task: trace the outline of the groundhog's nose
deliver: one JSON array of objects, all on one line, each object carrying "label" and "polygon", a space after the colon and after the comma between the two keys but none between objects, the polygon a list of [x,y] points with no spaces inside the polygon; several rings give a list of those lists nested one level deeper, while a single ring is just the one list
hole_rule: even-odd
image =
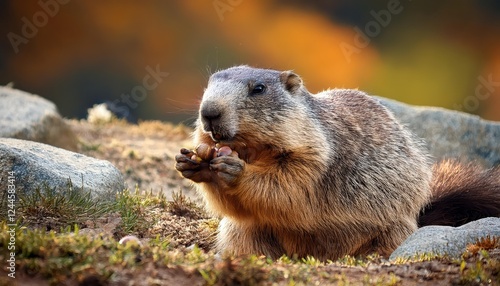
[{"label": "groundhog's nose", "polygon": [[212,136],[216,139],[220,139],[216,137],[221,135],[218,132],[222,115],[222,113],[220,109],[215,106],[211,105],[203,105],[200,112],[202,123],[203,123],[203,127],[206,132],[212,132]]},{"label": "groundhog's nose", "polygon": [[203,123],[207,125],[207,127],[211,127],[212,125],[217,124],[220,119],[222,115],[222,113],[219,108],[215,107],[212,105],[206,105],[202,107],[201,112],[202,119]]}]

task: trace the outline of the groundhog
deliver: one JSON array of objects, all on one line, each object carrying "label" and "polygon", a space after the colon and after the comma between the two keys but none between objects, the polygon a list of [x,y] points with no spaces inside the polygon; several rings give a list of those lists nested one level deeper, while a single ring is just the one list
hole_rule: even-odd
[{"label": "groundhog", "polygon": [[[194,137],[196,150],[182,149],[176,157],[176,168],[185,177],[195,182],[209,209],[222,217],[218,230],[216,245],[217,250],[231,255],[260,254],[276,259],[284,255],[300,257],[313,256],[321,260],[336,259],[345,255],[363,255],[375,252],[387,256],[420,225],[432,224],[436,221],[455,225],[486,216],[500,216],[500,169],[481,171],[470,165],[463,168],[457,163],[448,161],[434,167],[434,182],[432,164],[422,144],[394,118],[393,114],[373,98],[358,90],[334,89],[315,94],[308,92],[299,76],[292,72],[238,66],[217,72],[211,76],[201,102]],[[458,188],[463,195],[459,196],[440,182],[450,185],[456,181],[465,182],[476,188],[474,195],[463,188]],[[448,217],[432,206],[443,202],[447,204],[462,203],[457,209],[447,211]],[[466,207],[476,195],[482,196],[488,207],[476,209]],[[462,178],[462,170],[470,171],[486,183],[480,186],[470,176]]]}]

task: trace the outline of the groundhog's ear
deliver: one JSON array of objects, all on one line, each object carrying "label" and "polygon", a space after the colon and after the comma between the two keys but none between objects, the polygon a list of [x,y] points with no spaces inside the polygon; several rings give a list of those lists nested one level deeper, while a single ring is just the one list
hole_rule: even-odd
[{"label": "groundhog's ear", "polygon": [[284,86],[286,90],[292,93],[296,92],[298,89],[302,87],[302,79],[296,74],[291,71],[283,71],[280,75],[280,80]]}]

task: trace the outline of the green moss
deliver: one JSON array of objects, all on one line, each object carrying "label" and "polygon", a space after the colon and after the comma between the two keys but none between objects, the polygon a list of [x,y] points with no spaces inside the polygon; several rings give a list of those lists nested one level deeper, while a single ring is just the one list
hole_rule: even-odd
[{"label": "green moss", "polygon": [[153,224],[156,218],[152,213],[151,210],[156,208],[165,209],[170,205],[163,193],[153,194],[152,191],[148,192],[141,192],[137,187],[133,193],[127,189],[122,192],[118,192],[116,196],[116,200],[110,205],[107,211],[109,213],[116,212],[120,214],[121,219],[121,223],[117,231],[117,235],[120,236],[133,233],[141,235],[145,233]]},{"label": "green moss", "polygon": [[388,285],[386,286],[400,285],[401,283],[401,279],[393,273],[391,273],[387,275],[365,275],[363,278],[363,284],[366,285]]},{"label": "green moss", "polygon": [[[69,278],[76,278],[78,281],[84,274],[93,273],[97,274],[105,279],[109,277],[112,273],[108,267],[104,267],[107,261],[97,254],[103,254],[117,247],[112,241],[101,239],[91,239],[87,236],[79,235],[77,226],[74,226],[75,232],[70,232],[70,227],[58,234],[54,231],[32,230],[25,227],[17,227],[15,233],[15,253],[17,273],[28,273],[31,275],[38,275],[52,283],[56,284]],[[0,248],[5,250],[0,254],[2,262],[8,254],[6,249],[11,237],[7,232],[9,228],[5,222],[0,222]]]},{"label": "green moss", "polygon": [[104,214],[108,208],[108,202],[99,201],[92,198],[91,193],[80,188],[74,187],[69,180],[67,186],[62,190],[51,188],[46,184],[37,188],[32,192],[19,194],[18,203],[16,206],[16,213],[19,214],[20,223],[24,225],[47,229],[48,230],[58,230],[69,226],[71,227],[75,225],[82,226],[86,220],[94,220]]},{"label": "green moss", "polygon": [[101,144],[94,144],[82,141],[79,141],[79,142],[81,146],[82,151],[88,152],[91,151],[95,151],[93,152],[99,151],[99,149],[101,146]]},{"label": "green moss", "polygon": [[[456,263],[460,265],[460,277],[456,282],[460,285],[500,285],[500,256],[498,252],[500,244],[500,239],[496,238],[486,238],[480,240],[476,243],[467,247],[468,251],[463,254],[461,260]],[[493,258],[488,251],[493,249],[496,250],[496,254]]]},{"label": "green moss", "polygon": [[[81,282],[91,276],[102,281],[107,281],[122,271],[139,271],[146,264],[151,263],[160,269],[173,265],[195,266],[206,262],[211,256],[196,248],[191,251],[181,252],[175,250],[171,251],[165,251],[169,244],[159,239],[147,245],[140,246],[130,243],[123,245],[119,244],[114,238],[107,236],[90,237],[80,233],[76,225],[73,232],[68,228],[58,233],[54,231],[33,230],[25,227],[16,228],[15,235],[16,273],[27,273],[38,276],[52,284],[57,285],[75,280]],[[7,248],[10,239],[9,228],[5,222],[0,222],[0,258],[3,262],[9,254]]]},{"label": "green moss", "polygon": [[405,264],[409,263],[416,262],[433,261],[432,260],[448,258],[447,256],[434,253],[417,253],[415,256],[406,258],[402,257],[400,257],[396,258],[393,262],[395,264]]},{"label": "green moss", "polygon": [[169,211],[176,215],[181,216],[186,216],[197,219],[202,218],[209,218],[205,211],[187,197],[181,192],[174,192],[172,195],[172,201],[168,205]]},{"label": "green moss", "polygon": [[[400,285],[405,280],[391,272],[385,273],[379,269],[373,273],[367,270],[370,265],[389,265],[377,256],[362,259],[345,257],[335,262],[321,262],[311,257],[303,259],[292,259],[285,256],[275,261],[262,256],[251,255],[242,257],[229,257],[221,259],[212,252],[206,252],[194,246],[191,250],[171,249],[168,239],[157,236],[141,246],[131,243],[121,246],[113,237],[101,235],[93,238],[81,233],[78,226],[65,228],[59,232],[39,230],[22,227],[16,228],[15,237],[16,268],[18,273],[29,273],[54,285],[77,283],[91,279],[108,283],[114,283],[130,276],[145,279],[140,275],[154,276],[170,269],[177,269],[175,274],[183,277],[193,279],[206,285],[253,285],[277,283],[281,285],[308,285],[318,283],[322,285],[326,283],[344,285],[348,285],[354,282],[364,285]],[[479,251],[472,256],[465,256],[461,261],[441,260],[445,264],[460,270],[460,277],[453,282],[465,285],[475,285],[497,283],[500,266],[497,256],[493,257],[486,251]],[[8,254],[6,250],[10,239],[7,223],[0,222],[0,261],[5,261]],[[429,262],[413,262],[405,267],[416,264]],[[0,282],[7,285],[3,278]]]},{"label": "green moss", "polygon": [[[263,256],[254,255],[222,258],[210,251],[205,251],[195,246],[188,250],[181,245],[174,247],[170,236],[152,235],[147,229],[167,212],[172,214],[168,223],[187,218],[198,223],[201,228],[215,233],[218,222],[217,218],[210,218],[201,208],[181,194],[176,194],[173,201],[168,201],[163,194],[127,190],[117,193],[116,200],[105,204],[95,203],[85,194],[62,194],[46,189],[20,199],[19,210],[23,215],[23,222],[15,229],[16,273],[26,273],[55,285],[64,284],[77,284],[87,282],[109,284],[145,283],[162,284],[165,277],[179,277],[186,284],[225,285],[258,285],[263,284],[294,285],[328,284],[347,285],[404,285],[407,278],[396,275],[394,271],[398,267],[409,269],[429,269],[427,264],[434,263],[453,269],[455,274],[453,283],[466,285],[498,283],[500,268],[499,255],[489,251],[498,249],[498,240],[484,241],[478,247],[470,247],[470,252],[457,261],[427,253],[415,259],[391,263],[376,254],[365,257],[346,256],[336,261],[320,261],[313,257],[300,258],[284,256],[275,261]],[[92,219],[116,213],[122,221],[114,234],[85,234],[80,229],[85,219]],[[8,256],[7,247],[10,240],[9,227],[4,220],[0,225],[0,261],[5,261]],[[143,235],[148,239],[142,241],[142,245],[131,243],[121,245],[116,241],[120,236],[131,233]],[[58,228],[53,227],[51,231],[43,224],[27,223],[48,215],[58,218]],[[9,279],[5,280],[6,275],[0,275],[0,285],[9,285]],[[45,211],[37,210],[37,206]]]}]

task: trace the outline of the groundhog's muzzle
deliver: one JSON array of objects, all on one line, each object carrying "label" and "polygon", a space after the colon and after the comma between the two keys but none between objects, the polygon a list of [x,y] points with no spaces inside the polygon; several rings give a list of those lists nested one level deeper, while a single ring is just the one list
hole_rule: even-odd
[{"label": "groundhog's muzzle", "polygon": [[210,133],[210,135],[214,141],[219,142],[217,141],[228,140],[230,136],[225,130],[223,122],[223,113],[221,108],[215,103],[205,102],[200,109],[200,118],[203,126],[203,130]]}]

